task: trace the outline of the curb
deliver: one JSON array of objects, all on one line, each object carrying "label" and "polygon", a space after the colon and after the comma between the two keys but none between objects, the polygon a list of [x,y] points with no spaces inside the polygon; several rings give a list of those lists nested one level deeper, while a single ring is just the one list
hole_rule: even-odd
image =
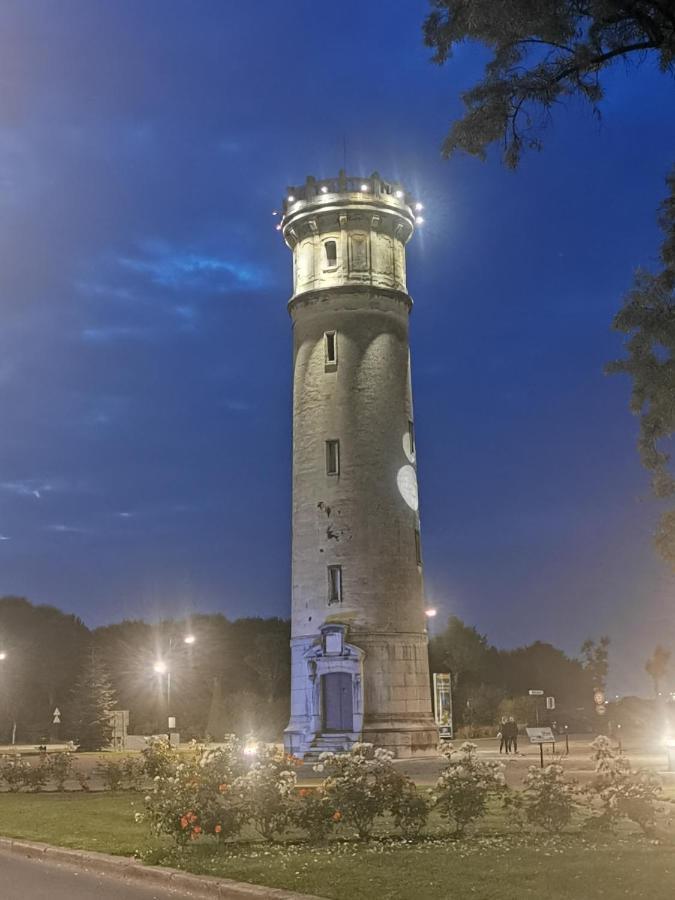
[{"label": "curb", "polygon": [[106,876],[111,876],[138,883],[153,883],[160,887],[186,891],[186,896],[208,900],[323,900],[318,897],[285,890],[203,875],[194,875],[181,870],[157,866],[146,866],[133,858],[116,856],[96,852],[58,847],[42,843],[0,837],[0,851],[31,859],[42,860],[88,870]]}]

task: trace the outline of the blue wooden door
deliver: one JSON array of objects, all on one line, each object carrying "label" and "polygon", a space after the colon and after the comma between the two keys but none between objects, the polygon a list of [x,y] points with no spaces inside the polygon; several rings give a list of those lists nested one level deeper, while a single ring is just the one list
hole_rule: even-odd
[{"label": "blue wooden door", "polygon": [[350,673],[337,672],[327,674],[322,677],[323,723],[323,730],[328,731],[349,732],[353,731],[352,677]]}]

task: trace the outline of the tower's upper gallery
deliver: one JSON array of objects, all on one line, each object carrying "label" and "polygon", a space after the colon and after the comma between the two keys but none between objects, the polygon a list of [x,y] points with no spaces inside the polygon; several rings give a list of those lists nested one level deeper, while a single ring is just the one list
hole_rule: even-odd
[{"label": "tower's upper gallery", "polygon": [[400,184],[388,182],[375,173],[368,177],[351,177],[341,171],[336,178],[319,180],[309,176],[303,186],[289,188],[284,201],[282,218],[278,226],[294,257],[294,296],[309,291],[349,285],[370,285],[406,292],[405,267],[405,245],[412,235],[416,222],[421,221],[421,207]]}]

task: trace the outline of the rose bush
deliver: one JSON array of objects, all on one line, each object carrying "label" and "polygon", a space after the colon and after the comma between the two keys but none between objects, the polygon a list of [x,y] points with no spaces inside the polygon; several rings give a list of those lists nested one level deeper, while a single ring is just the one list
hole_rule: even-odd
[{"label": "rose bush", "polygon": [[417,834],[426,821],[428,806],[424,800],[418,796],[413,782],[394,768],[392,752],[366,743],[356,743],[347,753],[322,753],[314,770],[327,773],[322,787],[341,824],[355,829],[360,839],[365,840],[371,836],[377,819],[391,813],[396,824],[404,833]]},{"label": "rose bush", "polygon": [[591,745],[595,764],[595,774],[587,790],[597,811],[589,824],[596,827],[612,829],[622,817],[636,823],[645,834],[652,835],[655,829],[657,813],[661,810],[662,784],[657,774],[651,770],[645,769],[635,770],[627,757],[614,750],[607,736],[598,736]]},{"label": "rose bush", "polygon": [[324,842],[340,821],[341,815],[336,810],[331,799],[321,787],[317,788],[303,788],[299,790],[292,805],[292,822],[295,827],[304,832],[311,841]]},{"label": "rose bush", "polygon": [[48,771],[43,759],[36,763],[32,764],[23,759],[19,754],[7,755],[0,758],[0,781],[4,782],[10,792],[17,792],[23,789],[33,792],[38,792],[46,785],[48,778]]},{"label": "rose bush", "polygon": [[456,835],[462,835],[468,825],[485,814],[489,798],[505,790],[504,768],[501,763],[479,759],[476,745],[470,742],[464,742],[456,752],[451,744],[446,745],[441,749],[448,762],[445,769],[441,772],[432,795],[432,800],[442,817],[453,821]]},{"label": "rose bush", "polygon": [[511,796],[512,805],[522,812],[526,821],[547,831],[558,833],[570,823],[577,801],[576,782],[565,779],[563,766],[557,764],[552,764],[542,769],[531,765],[525,778],[523,791]]},{"label": "rose bush", "polygon": [[155,833],[170,835],[180,847],[204,834],[214,835],[221,842],[239,832],[246,818],[246,813],[234,784],[246,769],[239,741],[232,740],[212,751],[194,744],[188,752],[168,756],[163,754],[161,773],[154,776],[152,788],[145,798],[145,813],[136,815],[137,820],[146,819]]},{"label": "rose bush", "polygon": [[257,745],[254,760],[247,772],[239,777],[233,785],[233,791],[246,817],[263,838],[270,840],[284,832],[293,818],[292,801],[297,779],[295,770],[297,761],[274,746]]}]

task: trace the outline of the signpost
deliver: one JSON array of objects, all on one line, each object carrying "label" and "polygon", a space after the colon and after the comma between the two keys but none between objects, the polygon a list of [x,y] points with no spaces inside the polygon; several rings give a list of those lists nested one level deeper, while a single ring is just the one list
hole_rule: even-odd
[{"label": "signpost", "polygon": [[61,722],[61,710],[56,706],[53,712],[52,727],[50,736],[50,740],[55,743],[58,742],[59,736],[59,726]]},{"label": "signpost", "polygon": [[[530,689],[528,692],[529,695],[537,698],[544,695],[544,691],[537,689]],[[539,703],[538,699],[535,702],[535,713],[537,727],[539,724]]]},{"label": "signpost", "polygon": [[544,768],[544,760],[543,747],[545,743],[549,743],[553,745],[553,752],[555,752],[555,737],[550,727],[541,727],[531,728],[527,727],[526,731],[531,744],[539,745],[540,749],[540,767]]}]

